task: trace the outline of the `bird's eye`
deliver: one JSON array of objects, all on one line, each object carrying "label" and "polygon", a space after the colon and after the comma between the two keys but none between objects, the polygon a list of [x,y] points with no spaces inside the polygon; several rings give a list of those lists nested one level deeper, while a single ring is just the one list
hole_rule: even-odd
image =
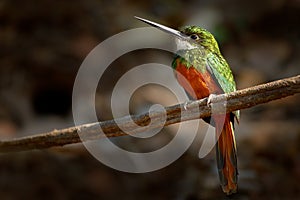
[{"label": "bird's eye", "polygon": [[192,34],[191,36],[190,34],[190,38],[194,40],[198,40],[199,38],[200,37],[196,34]]}]

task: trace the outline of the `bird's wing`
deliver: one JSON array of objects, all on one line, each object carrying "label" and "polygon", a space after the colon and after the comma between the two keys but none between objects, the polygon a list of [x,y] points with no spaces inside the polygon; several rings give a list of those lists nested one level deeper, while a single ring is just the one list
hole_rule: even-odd
[{"label": "bird's wing", "polygon": [[235,91],[236,91],[236,85],[231,71],[228,64],[227,64],[226,60],[217,56],[208,56],[207,61],[207,68],[210,73],[212,73],[213,76],[215,76],[216,80],[221,87],[221,88],[225,93],[229,93]]},{"label": "bird's wing", "polygon": [[[214,79],[219,85],[224,92],[224,93],[228,93],[236,91],[236,85],[230,68],[228,64],[225,59],[219,56],[217,56],[213,54],[212,54],[207,57],[207,66],[206,64],[207,69],[211,74]],[[235,111],[233,112],[238,122],[239,118],[239,111]]]}]

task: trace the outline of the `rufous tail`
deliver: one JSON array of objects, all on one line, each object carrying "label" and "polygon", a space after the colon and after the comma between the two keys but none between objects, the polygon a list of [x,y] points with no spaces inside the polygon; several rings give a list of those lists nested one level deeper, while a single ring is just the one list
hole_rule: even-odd
[{"label": "rufous tail", "polygon": [[225,120],[220,120],[225,123],[218,123],[220,122],[219,118],[215,119],[216,125],[216,130],[217,136],[219,135],[218,141],[216,145],[216,154],[218,170],[220,180],[223,191],[228,195],[233,194],[231,193],[236,193],[237,189],[237,175],[238,177],[237,163],[236,148],[233,123],[230,118],[230,114],[226,114]]}]

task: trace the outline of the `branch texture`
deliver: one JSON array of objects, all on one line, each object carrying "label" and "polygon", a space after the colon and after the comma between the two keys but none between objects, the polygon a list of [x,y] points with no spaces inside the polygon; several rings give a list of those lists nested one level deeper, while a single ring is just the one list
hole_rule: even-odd
[{"label": "branch texture", "polygon": [[[184,104],[179,104],[165,108],[165,111],[156,111],[139,115],[128,116],[117,119],[106,121],[87,124],[82,125],[35,135],[11,140],[0,141],[0,153],[22,151],[36,149],[41,149],[70,144],[77,143],[84,141],[96,139],[106,136],[107,137],[114,137],[139,133],[156,128],[160,128],[172,124],[195,119],[209,117],[212,113],[211,107],[207,106],[207,98],[205,98],[200,100],[188,102]],[[224,107],[226,104],[226,112],[230,112],[252,107],[256,105],[261,104],[293,95],[300,92],[300,75],[294,77],[283,79],[249,88],[226,94],[216,95],[211,100],[211,104],[221,105],[219,109],[214,107],[214,114],[223,113],[224,111]],[[122,131],[126,129],[126,133]]]}]

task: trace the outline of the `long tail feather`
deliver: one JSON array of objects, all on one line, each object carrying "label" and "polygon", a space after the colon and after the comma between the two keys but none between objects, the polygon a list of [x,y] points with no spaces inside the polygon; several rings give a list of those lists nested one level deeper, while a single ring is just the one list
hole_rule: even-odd
[{"label": "long tail feather", "polygon": [[216,145],[216,152],[218,171],[221,184],[223,191],[228,195],[237,192],[237,175],[238,177],[237,163],[236,148],[234,132],[233,123],[230,119],[230,115],[228,113],[225,119],[224,126],[223,123],[218,123],[218,118],[216,121],[216,132],[219,136],[218,141]]}]

